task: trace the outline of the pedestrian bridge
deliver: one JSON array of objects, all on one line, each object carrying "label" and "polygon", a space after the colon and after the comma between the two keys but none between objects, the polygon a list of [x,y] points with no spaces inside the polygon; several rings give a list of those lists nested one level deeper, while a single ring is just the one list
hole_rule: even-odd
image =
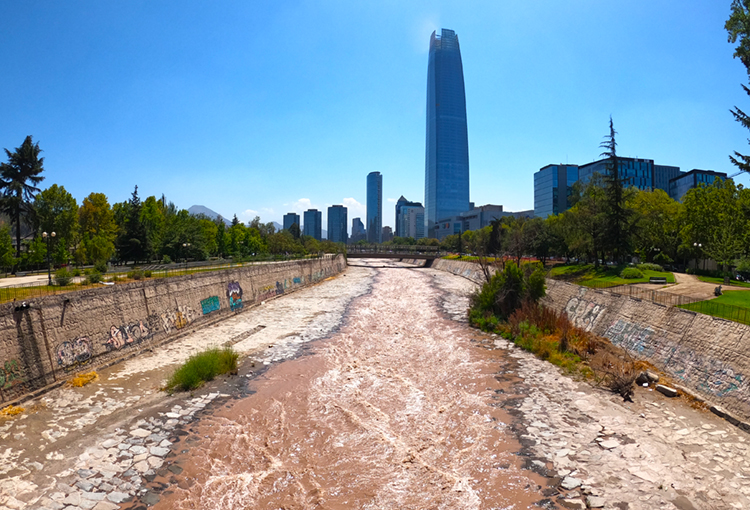
[{"label": "pedestrian bridge", "polygon": [[426,260],[430,261],[442,257],[448,253],[440,250],[437,246],[388,246],[386,247],[373,245],[371,246],[347,246],[347,258],[361,258],[414,259]]}]

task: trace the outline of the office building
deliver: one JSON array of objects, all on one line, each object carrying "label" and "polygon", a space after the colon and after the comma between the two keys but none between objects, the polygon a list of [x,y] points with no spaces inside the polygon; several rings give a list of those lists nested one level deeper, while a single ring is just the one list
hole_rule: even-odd
[{"label": "office building", "polygon": [[547,165],[534,174],[534,215],[543,218],[560,213],[571,207],[571,200],[572,186],[578,179],[578,165],[558,165]]},{"label": "office building", "polygon": [[392,228],[389,226],[382,227],[381,241],[384,242],[392,241],[394,236]]},{"label": "office building", "polygon": [[435,226],[436,237],[440,240],[444,239],[446,236],[465,232],[470,230],[474,231],[489,226],[495,220],[507,216],[513,216],[517,218],[530,218],[534,217],[534,211],[530,210],[517,212],[511,212],[503,211],[503,205],[486,204],[450,217],[440,219]]},{"label": "office building", "polygon": [[328,213],[327,224],[328,228],[327,233],[328,240],[338,243],[346,243],[348,238],[347,231],[347,226],[348,222],[347,217],[348,209],[342,205],[333,205],[328,208]]},{"label": "office building", "polygon": [[401,196],[397,202],[395,208],[395,236],[400,237],[411,237],[417,239],[425,238],[424,231],[424,208],[420,202],[411,202]]},{"label": "office building", "polygon": [[670,187],[669,182],[683,173],[681,172],[679,167],[674,166],[658,165],[654,164],[653,181],[653,189],[660,189],[669,194]]},{"label": "office building", "polygon": [[310,209],[304,212],[304,235],[312,237],[318,240],[322,240],[322,213],[316,209]]},{"label": "office building", "polygon": [[289,230],[293,224],[297,224],[299,228],[301,224],[300,219],[300,215],[292,212],[283,215],[283,230]]},{"label": "office building", "polygon": [[713,184],[716,178],[723,180],[727,179],[727,174],[725,173],[706,170],[693,169],[674,178],[669,181],[669,194],[671,198],[680,202],[689,189],[696,188],[702,184],[709,185]]},{"label": "office building", "polygon": [[382,177],[380,172],[371,172],[367,177],[367,226],[367,238],[370,243],[381,243],[382,231]]},{"label": "office building", "polygon": [[366,230],[363,223],[359,217],[352,219],[352,231],[351,236],[349,242],[353,244],[361,240],[366,239]]},{"label": "office building", "polygon": [[439,35],[435,32],[431,34],[428,62],[426,118],[425,205],[426,236],[435,238],[435,225],[438,219],[457,215],[469,209],[469,162],[466,105],[462,61],[458,38],[454,31],[443,28]]}]

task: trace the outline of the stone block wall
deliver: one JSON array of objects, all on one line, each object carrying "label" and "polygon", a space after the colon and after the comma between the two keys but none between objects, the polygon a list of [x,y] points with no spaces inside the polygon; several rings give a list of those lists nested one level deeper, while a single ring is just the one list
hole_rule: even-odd
[{"label": "stone block wall", "polygon": [[342,254],[323,258],[258,264],[234,269],[203,272],[184,276],[149,280],[74,292],[0,305],[0,402],[6,402],[67,378],[78,371],[91,370],[147,348],[152,348],[172,339],[188,328],[200,326],[241,311],[254,304],[319,281],[344,270],[347,262]]},{"label": "stone block wall", "polygon": [[[750,419],[750,326],[681,309],[548,279],[545,304],[559,311],[565,311],[576,325],[608,339],[628,351],[636,358],[649,361],[677,381],[690,392],[742,419]],[[432,267],[466,277],[479,283],[483,282],[483,275],[477,263],[439,259],[434,262]]]}]

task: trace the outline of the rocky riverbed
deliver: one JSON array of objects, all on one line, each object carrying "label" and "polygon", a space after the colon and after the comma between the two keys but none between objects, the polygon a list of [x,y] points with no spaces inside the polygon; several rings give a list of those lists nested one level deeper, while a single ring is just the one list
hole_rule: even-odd
[{"label": "rocky riverbed", "polygon": [[[747,454],[748,434],[709,413],[691,408],[687,403],[639,387],[633,404],[572,378],[495,336],[479,334],[465,323],[466,297],[475,285],[466,279],[430,269],[349,267],[346,274],[274,301],[182,338],[158,352],[143,355],[101,372],[99,381],[83,388],[61,388],[25,405],[26,413],[0,423],[0,508],[62,509],[169,508],[314,508],[515,508],[702,509],[750,508],[750,465]],[[194,394],[169,396],[158,390],[170,369],[204,346],[230,343],[245,356],[239,376],[213,382]]]}]

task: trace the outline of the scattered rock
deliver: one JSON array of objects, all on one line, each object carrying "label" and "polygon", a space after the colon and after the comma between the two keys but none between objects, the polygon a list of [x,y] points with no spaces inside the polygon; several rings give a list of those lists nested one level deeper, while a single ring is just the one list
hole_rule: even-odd
[{"label": "scattered rock", "polygon": [[131,431],[130,435],[136,438],[143,438],[147,437],[152,434],[151,433],[150,431],[140,428],[138,428]]},{"label": "scattered rock", "polygon": [[586,504],[579,499],[563,499],[559,501],[563,507],[574,510],[586,510]]},{"label": "scattered rock", "polygon": [[601,497],[589,496],[586,498],[586,502],[589,508],[600,508],[604,507],[605,503],[605,499]]},{"label": "scattered rock", "polygon": [[572,490],[577,488],[582,485],[582,480],[570,476],[566,476],[561,483],[561,487],[566,490]]},{"label": "scattered rock", "polygon": [[126,493],[114,491],[108,494],[107,497],[108,500],[114,503],[120,503],[124,502],[130,498],[130,495]]},{"label": "scattered rock", "polygon": [[646,371],[645,373],[650,382],[655,383],[659,381],[660,377],[656,374],[650,371]]},{"label": "scattered rock", "polygon": [[618,446],[621,446],[619,442],[613,439],[608,439],[610,440],[601,441],[599,444],[602,448],[607,449],[612,449]]},{"label": "scattered rock", "polygon": [[664,385],[658,384],[655,389],[664,395],[671,398],[676,397],[678,393],[676,389]]},{"label": "scattered rock", "polygon": [[160,457],[164,457],[171,451],[167,448],[157,447],[151,447],[149,452],[153,455]]}]

